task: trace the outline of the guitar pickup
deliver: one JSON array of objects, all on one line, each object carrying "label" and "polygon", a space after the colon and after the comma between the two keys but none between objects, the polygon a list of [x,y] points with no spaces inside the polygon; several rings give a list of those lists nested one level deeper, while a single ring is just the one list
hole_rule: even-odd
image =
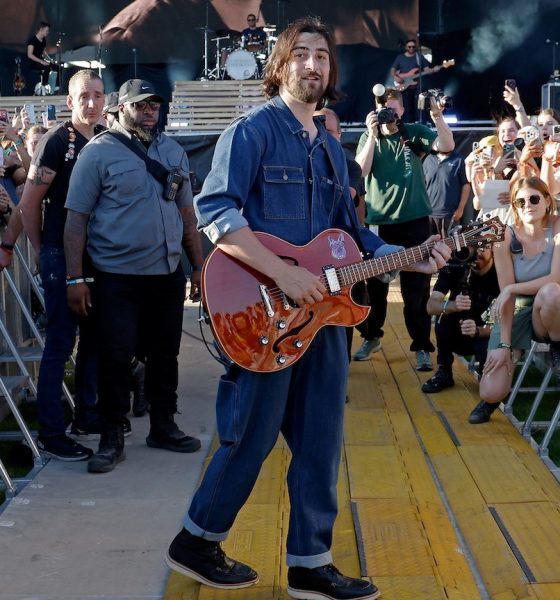
[{"label": "guitar pickup", "polygon": [[263,284],[260,284],[259,287],[261,298],[265,306],[266,312],[268,317],[270,318],[274,317],[274,311],[272,307],[272,303],[270,297],[267,286]]},{"label": "guitar pickup", "polygon": [[339,295],[341,292],[341,288],[335,266],[329,265],[322,268],[323,272],[326,278],[328,288],[331,295]]}]

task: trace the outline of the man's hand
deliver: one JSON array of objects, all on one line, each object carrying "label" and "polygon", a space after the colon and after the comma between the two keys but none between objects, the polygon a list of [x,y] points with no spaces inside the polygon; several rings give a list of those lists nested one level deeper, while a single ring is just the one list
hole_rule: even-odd
[{"label": "man's hand", "polygon": [[67,299],[70,309],[80,316],[85,317],[88,315],[92,305],[91,302],[91,298],[89,286],[85,283],[77,283],[67,286]]},{"label": "man's hand", "polygon": [[370,135],[377,139],[379,132],[378,116],[375,111],[371,111],[366,117],[366,126]]},{"label": "man's hand", "polygon": [[[431,256],[426,260],[412,264],[409,270],[427,274],[434,274],[445,265],[451,256],[451,250],[446,244],[440,241],[437,241],[431,252]],[[424,242],[428,244],[440,239],[440,235],[432,235]]]},{"label": "man's hand", "polygon": [[275,282],[281,290],[299,306],[322,301],[323,295],[327,291],[325,287],[322,283],[320,277],[315,275],[306,269],[301,267],[286,265],[286,268],[276,277]]},{"label": "man's hand", "polygon": [[472,319],[466,319],[464,320],[460,320],[460,327],[462,335],[471,337],[475,337],[477,332],[477,327],[476,322]]},{"label": "man's hand", "polygon": [[200,301],[201,295],[201,290],[200,286],[201,278],[201,271],[192,271],[190,278],[191,285],[190,287],[189,300],[196,302]]},{"label": "man's hand", "polygon": [[454,300],[457,311],[458,312],[470,310],[471,306],[471,300],[468,295],[458,294]]}]

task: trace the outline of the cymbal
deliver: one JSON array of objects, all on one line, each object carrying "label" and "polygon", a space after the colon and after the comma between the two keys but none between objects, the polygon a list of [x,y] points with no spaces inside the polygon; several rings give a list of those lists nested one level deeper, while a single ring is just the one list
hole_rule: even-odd
[{"label": "cymbal", "polygon": [[225,29],[219,29],[215,31],[215,35],[218,37],[224,37],[229,36],[233,38],[237,37],[241,37],[241,32],[235,30]]},{"label": "cymbal", "polygon": [[212,35],[215,34],[215,31],[208,27],[202,26],[200,27],[196,27],[195,29],[199,31],[205,31]]}]

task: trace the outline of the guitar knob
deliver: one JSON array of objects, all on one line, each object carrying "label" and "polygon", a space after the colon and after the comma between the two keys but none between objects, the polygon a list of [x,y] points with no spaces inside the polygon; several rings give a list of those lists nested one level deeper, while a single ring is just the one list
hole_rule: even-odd
[{"label": "guitar knob", "polygon": [[277,328],[281,330],[285,329],[286,327],[286,323],[284,320],[281,320],[277,321]]},{"label": "guitar knob", "polygon": [[259,339],[260,344],[264,346],[269,344],[269,338],[265,336],[261,336]]},{"label": "guitar knob", "polygon": [[299,349],[302,348],[303,344],[301,340],[297,339],[293,342],[293,345],[294,347]]},{"label": "guitar knob", "polygon": [[283,355],[278,355],[276,359],[276,362],[280,365],[281,365],[285,364],[286,360],[286,357]]}]

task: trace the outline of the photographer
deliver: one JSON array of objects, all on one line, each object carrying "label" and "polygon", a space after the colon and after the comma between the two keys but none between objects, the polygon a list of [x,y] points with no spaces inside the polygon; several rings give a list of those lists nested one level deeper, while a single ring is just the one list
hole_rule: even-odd
[{"label": "photographer", "polygon": [[478,372],[482,372],[486,358],[488,342],[492,326],[487,324],[484,317],[492,302],[500,293],[491,248],[481,248],[468,252],[466,259],[460,255],[453,258],[445,268],[441,270],[427,305],[427,314],[438,316],[435,327],[436,340],[438,353],[437,357],[438,371],[422,385],[422,392],[435,393],[454,385],[452,371],[453,353],[463,356],[474,355],[478,363]]},{"label": "photographer", "polygon": [[[378,110],[371,111],[366,118],[367,131],[361,136],[358,146],[356,160],[360,165],[365,178],[366,196],[366,225],[379,227],[379,235],[388,243],[410,247],[422,243],[430,234],[429,216],[432,211],[426,188],[421,158],[430,151],[449,152],[455,148],[452,133],[442,116],[442,111],[435,98],[430,97],[430,113],[436,130],[420,124],[404,124],[400,121],[404,111],[401,93],[392,89],[385,90],[379,83],[375,88]],[[419,273],[400,272],[400,285],[403,298],[405,323],[412,341],[410,350],[416,352],[416,369],[422,371],[432,369],[430,354],[435,349],[430,339],[431,324],[426,309],[430,286],[430,277]],[[367,283],[372,310],[366,321],[358,327],[364,339],[361,348],[354,354],[354,360],[367,360],[371,354],[381,348],[382,327],[386,318],[388,284],[372,277]]]}]

